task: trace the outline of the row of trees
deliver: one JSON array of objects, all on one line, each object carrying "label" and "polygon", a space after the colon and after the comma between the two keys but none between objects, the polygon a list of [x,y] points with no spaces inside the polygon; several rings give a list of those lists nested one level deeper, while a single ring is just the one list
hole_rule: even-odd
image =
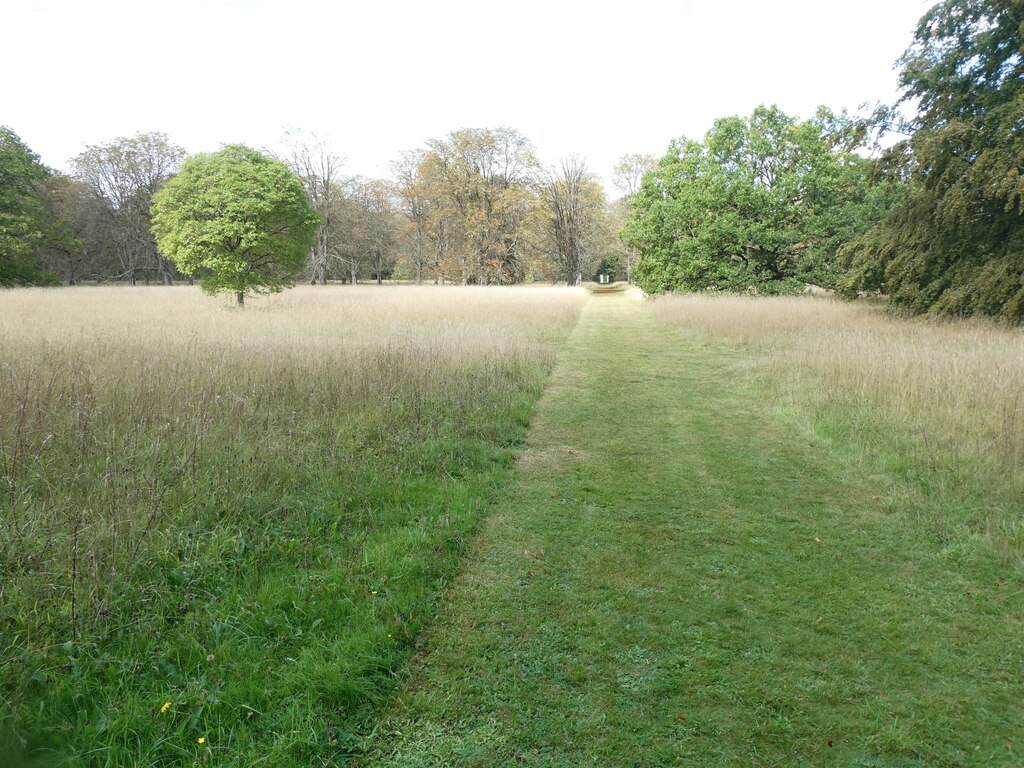
[{"label": "row of trees", "polygon": [[417,281],[493,284],[561,279],[575,285],[598,268],[628,267],[628,255],[616,236],[625,208],[609,204],[601,185],[578,156],[564,160],[559,169],[543,169],[528,138],[511,128],[461,130],[428,142],[424,148],[403,153],[392,166],[392,181],[341,178],[341,161],[323,142],[296,137],[288,160],[304,183],[322,222],[311,262],[312,277],[320,282],[341,277],[363,260],[377,278],[393,272]]},{"label": "row of trees", "polygon": [[[320,222],[304,268],[310,282],[390,277],[477,284],[561,279],[573,285],[598,271],[637,281],[646,291],[721,290],[766,293],[798,292],[811,283],[851,296],[880,292],[908,311],[995,316],[1020,323],[1024,315],[1024,6],[1017,0],[942,0],[922,18],[910,48],[900,61],[903,99],[859,120],[821,108],[811,120],[799,120],[774,107],[758,107],[750,116],[718,119],[701,141],[677,139],[661,159],[629,154],[615,167],[614,182],[625,197],[613,204],[580,158],[568,158],[556,169],[543,169],[527,137],[509,128],[456,131],[399,157],[391,181],[345,176],[342,159],[316,138],[293,134],[284,161],[300,182]],[[162,134],[146,134],[90,148],[73,160],[69,177],[49,173],[10,130],[2,129],[0,144],[0,284],[95,278],[171,282],[180,276],[153,239],[152,197],[180,168],[186,153]],[[879,140],[896,129],[904,137],[883,151]]]},{"label": "row of trees", "polygon": [[[859,121],[821,109],[814,119],[801,122],[773,107],[758,107],[750,117],[718,119],[702,141],[676,140],[634,193],[622,239],[640,254],[635,277],[647,291],[741,291],[759,293],[797,292],[810,283],[836,289],[850,298],[869,291],[888,295],[897,306],[915,313],[992,316],[1019,323],[1024,319],[1024,7],[1018,0],[944,0],[929,10],[919,23],[912,45],[900,61],[903,98]],[[895,130],[904,138],[881,152],[880,139]]]},{"label": "row of trees", "polygon": [[[378,280],[396,277],[423,281],[489,284],[561,279],[574,284],[600,269],[628,274],[633,256],[615,236],[625,216],[624,204],[609,204],[600,183],[579,158],[568,158],[557,170],[542,167],[528,139],[514,129],[463,129],[402,155],[393,165],[394,179],[372,179],[344,174],[344,159],[317,137],[293,132],[280,159],[300,181],[320,223],[302,275],[310,282]],[[9,128],[0,133],[0,284],[78,283],[84,280],[115,280],[171,283],[186,277],[157,245],[152,216],[154,194],[180,172],[187,153],[162,133],[141,134],[89,148],[72,160],[70,175],[51,173]],[[617,180],[635,187],[642,169],[637,163],[654,158],[627,156]]]}]

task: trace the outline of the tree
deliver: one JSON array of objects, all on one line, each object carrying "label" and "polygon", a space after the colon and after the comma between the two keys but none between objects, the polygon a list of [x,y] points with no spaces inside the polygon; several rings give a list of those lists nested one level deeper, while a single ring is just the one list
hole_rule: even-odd
[{"label": "tree", "polygon": [[[522,279],[535,250],[538,197],[536,189],[539,167],[532,145],[524,135],[510,128],[465,129],[454,132],[444,139],[429,141],[418,168],[416,179],[421,186],[417,193],[423,197],[425,224],[433,251],[439,279],[451,274],[461,283],[511,283]],[[403,184],[402,197],[410,193],[409,188]]]},{"label": "tree", "polygon": [[72,285],[87,279],[101,279],[119,273],[118,257],[112,245],[114,239],[110,231],[110,218],[105,204],[85,185],[67,176],[55,174],[45,180],[45,201],[49,214],[60,220],[61,225],[72,239],[73,247],[68,247],[67,238],[49,242],[38,251],[37,262],[43,269],[51,272]]},{"label": "tree", "polygon": [[[424,181],[420,176],[419,170],[425,159],[426,150],[415,150],[402,153],[399,159],[392,164],[392,171],[397,181],[396,191],[399,210],[406,219],[406,224],[400,231],[408,245],[405,251],[417,285],[422,283],[424,270],[432,263],[429,246],[430,236],[430,208],[431,202],[428,189]],[[432,262],[436,268],[436,259]]]},{"label": "tree", "polygon": [[[643,175],[655,167],[657,159],[654,155],[643,153],[630,153],[622,156],[613,168],[612,182],[623,197],[613,203],[609,212],[611,217],[619,224],[616,231],[621,231],[627,221],[629,208],[631,198],[640,190]],[[627,282],[632,282],[632,273],[639,256],[636,248],[627,246],[623,243],[623,248],[618,255]]]},{"label": "tree", "polygon": [[987,315],[1015,322],[1024,321],[1024,45],[1024,6],[1017,0],[944,0],[927,12],[920,21],[912,44],[900,61],[902,94],[897,104],[878,113],[876,125],[887,131],[898,108],[917,105],[906,127],[911,136],[888,151],[879,168],[907,186],[904,200],[886,218],[843,251],[851,272],[841,288],[850,296],[861,290],[881,290],[899,307],[912,312],[954,315]]},{"label": "tree", "polygon": [[55,274],[39,269],[38,258],[41,249],[48,247],[73,251],[80,247],[56,218],[48,206],[45,182],[53,175],[10,128],[0,126],[0,286],[51,284],[60,280]]},{"label": "tree", "polygon": [[349,239],[354,262],[368,265],[376,283],[381,284],[385,276],[389,274],[394,266],[396,234],[398,223],[397,214],[394,209],[392,188],[386,181],[353,176],[346,185],[346,193],[351,207]]},{"label": "tree", "polygon": [[290,149],[287,163],[303,184],[312,206],[320,218],[313,249],[310,254],[307,270],[311,282],[324,285],[333,264],[339,260],[338,253],[343,235],[339,204],[343,193],[341,189],[343,158],[332,151],[323,139],[316,136],[304,137],[300,132],[293,132],[290,136]]},{"label": "tree", "polygon": [[602,226],[606,205],[603,189],[594,176],[587,171],[585,163],[580,157],[572,156],[562,161],[560,172],[552,175],[544,189],[544,201],[546,206],[549,236],[552,246],[552,254],[559,273],[569,286],[577,286],[581,284],[583,272],[596,260],[596,246]]},{"label": "tree", "polygon": [[628,153],[620,158],[613,168],[612,179],[614,185],[624,197],[630,197],[639,191],[643,175],[652,169],[657,164],[657,159],[654,155],[643,153]]},{"label": "tree", "polygon": [[153,227],[160,249],[182,273],[201,277],[203,290],[209,293],[234,292],[240,306],[246,293],[277,292],[292,285],[306,263],[320,219],[312,208],[300,181],[284,164],[243,145],[228,145],[217,153],[196,155],[185,162],[179,174],[155,195],[153,205]]},{"label": "tree", "polygon": [[626,245],[620,236],[628,219],[630,208],[630,198],[624,197],[610,202],[607,210],[608,226],[615,235],[607,244],[603,267],[600,271],[610,275],[616,280],[622,279],[631,284],[636,262],[639,257],[638,251],[633,247]]},{"label": "tree", "polygon": [[631,199],[631,212],[622,234],[624,242],[641,254],[634,273],[637,283],[647,291],[718,290],[766,293],[797,292],[809,282],[833,288],[838,277],[837,252],[841,244],[865,231],[883,212],[891,196],[869,184],[869,163],[853,151],[848,118],[821,109],[813,120],[799,122],[774,107],[758,107],[749,118],[731,117],[717,120],[702,142],[675,140],[657,166],[643,177],[640,190]]},{"label": "tree", "polygon": [[171,143],[165,133],[138,133],[132,138],[120,137],[107,144],[91,146],[71,161],[76,178],[90,187],[106,206],[109,219],[108,233],[121,261],[121,276],[134,285],[141,270],[155,270],[164,284],[173,284],[174,266],[158,252],[151,228],[150,212],[153,197],[162,184],[177,172],[186,154],[184,149]]}]

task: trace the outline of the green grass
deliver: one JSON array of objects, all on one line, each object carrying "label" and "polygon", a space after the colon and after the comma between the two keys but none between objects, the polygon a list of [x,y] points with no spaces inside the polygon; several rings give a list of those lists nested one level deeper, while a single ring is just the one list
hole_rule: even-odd
[{"label": "green grass", "polygon": [[553,359],[552,348],[570,328],[579,300],[540,293],[301,291],[238,311],[214,304],[187,288],[131,292],[24,292],[4,295],[17,308],[0,324],[0,473],[4,479],[0,533],[0,765],[112,766],[233,765],[301,766],[337,764],[359,749],[460,559],[488,500],[505,481]]},{"label": "green grass", "polygon": [[[237,312],[175,290],[5,293],[12,310],[0,319],[0,679],[0,764],[83,766],[151,765],[572,766],[1015,766],[1024,762],[1024,579],[1018,473],[978,465],[1020,453],[948,452],[946,420],[893,419],[912,399],[880,412],[855,391],[888,392],[882,386],[843,387],[858,374],[840,352],[826,360],[719,332],[697,331],[626,292],[591,297],[550,379],[547,372],[579,305],[541,292],[300,290]],[[748,309],[760,334],[772,310],[760,302]],[[867,382],[888,380],[882,367]]]},{"label": "green grass", "polygon": [[257,485],[249,475],[232,482],[228,474],[240,463],[259,456],[206,456],[207,473],[164,502],[173,518],[162,520],[135,557],[105,584],[78,585],[76,626],[72,629],[69,596],[71,573],[56,581],[43,576],[60,593],[40,599],[29,592],[29,576],[13,563],[8,566],[3,614],[5,695],[31,751],[52,750],[71,763],[130,765],[180,764],[206,752],[225,764],[305,765],[346,755],[355,747],[423,623],[430,618],[437,593],[453,569],[487,498],[506,470],[540,382],[535,374],[515,401],[496,403],[483,396],[475,401],[472,432],[488,433],[486,439],[467,432],[467,414],[442,401],[429,428],[382,433],[386,420],[354,428],[324,457],[302,456],[296,467],[277,459],[259,467],[266,473]]},{"label": "green grass", "polygon": [[[885,459],[900,456],[899,434],[866,447],[779,394],[730,343],[665,326],[629,297],[603,296],[590,300],[540,405],[516,478],[486,520],[462,575],[451,588],[361,766],[797,766],[1016,766],[1024,762],[1024,572],[1019,561],[971,525],[984,496],[937,498],[939,474]],[[989,500],[988,513],[1010,524],[1022,514],[1020,506]],[[930,524],[930,511],[941,506],[943,525]]]}]

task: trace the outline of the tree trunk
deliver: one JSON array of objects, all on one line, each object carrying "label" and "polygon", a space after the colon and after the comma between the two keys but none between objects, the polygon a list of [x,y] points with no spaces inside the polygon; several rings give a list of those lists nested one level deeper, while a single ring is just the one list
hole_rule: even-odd
[{"label": "tree trunk", "polygon": [[245,293],[239,290],[236,294],[236,301],[238,307],[244,307],[244,299]]}]

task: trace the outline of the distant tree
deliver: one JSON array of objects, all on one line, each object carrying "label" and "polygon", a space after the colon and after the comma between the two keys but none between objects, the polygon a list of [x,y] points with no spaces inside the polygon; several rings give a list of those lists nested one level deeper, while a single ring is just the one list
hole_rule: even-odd
[{"label": "distant tree", "polygon": [[447,273],[462,283],[492,284],[517,282],[525,276],[537,241],[536,225],[539,200],[536,189],[540,169],[532,144],[523,134],[510,128],[458,130],[443,139],[428,141],[416,177],[421,186],[419,194],[424,195],[426,223],[440,279]]},{"label": "distant tree", "polygon": [[55,273],[40,269],[39,258],[41,250],[57,248],[70,252],[80,248],[49,207],[46,192],[46,182],[53,175],[11,129],[0,126],[0,286],[52,284],[60,280]]},{"label": "distant tree", "polygon": [[603,189],[594,175],[588,172],[584,161],[575,155],[564,159],[559,170],[553,173],[542,189],[552,256],[560,276],[571,286],[581,285],[583,275],[599,258],[597,247],[604,229],[606,205]]},{"label": "distant tree", "polygon": [[234,292],[239,305],[243,305],[245,293],[277,292],[293,285],[305,266],[321,219],[311,207],[300,180],[284,164],[243,145],[228,145],[217,153],[196,155],[185,162],[180,172],[155,195],[153,205],[153,228],[161,251],[185,274],[200,277],[203,290],[209,293]]},{"label": "distant tree", "polygon": [[878,112],[876,124],[888,129],[899,107],[908,105],[916,113],[903,128],[911,137],[898,143],[883,158],[879,166],[893,178],[908,183],[905,199],[892,213],[843,252],[851,271],[841,287],[850,296],[861,290],[881,290],[899,307],[917,313],[994,316],[1015,322],[1024,321],[1024,22],[1024,5],[1018,0],[944,0],[927,12],[918,25],[913,43],[900,61],[902,96],[895,106]]},{"label": "distant tree", "polygon": [[151,228],[150,212],[153,196],[163,183],[176,173],[186,154],[184,149],[171,143],[165,133],[153,132],[118,138],[107,144],[90,146],[71,161],[76,179],[88,185],[105,204],[109,220],[107,231],[121,264],[120,276],[134,285],[141,271],[155,271],[164,284],[172,284],[175,276],[173,265],[158,252]]},{"label": "distant tree", "polygon": [[883,215],[892,196],[869,184],[869,162],[853,152],[849,120],[822,108],[814,120],[799,122],[774,107],[761,106],[748,118],[733,117],[717,120],[702,143],[684,139],[672,143],[667,154],[643,178],[640,190],[630,199],[631,211],[622,233],[624,242],[641,254],[634,273],[637,283],[648,292],[713,290],[776,293],[801,291],[808,282],[833,288],[839,274],[836,254],[841,245],[864,231]]},{"label": "distant tree", "polygon": [[[645,153],[630,153],[622,156],[613,168],[612,180],[622,197],[611,205],[609,212],[618,225],[616,231],[621,231],[628,217],[629,201],[640,189],[643,175],[653,169],[657,163],[657,159],[654,155]],[[632,274],[639,256],[637,249],[622,243],[622,248],[618,250],[618,260],[627,282],[632,282]]]},{"label": "distant tree", "polygon": [[349,238],[356,260],[369,268],[371,274],[379,285],[391,273],[396,257],[396,243],[399,220],[394,204],[394,195],[391,185],[384,180],[353,177],[346,183],[346,192],[351,208],[351,227]]},{"label": "distant tree", "polygon": [[630,198],[622,197],[609,203],[607,213],[610,226],[615,235],[614,240],[608,243],[606,258],[606,273],[610,274],[616,279],[622,279],[628,282],[632,282],[632,277],[639,254],[636,248],[625,244],[620,236],[628,219],[630,208]]},{"label": "distant tree", "polygon": [[288,135],[289,149],[286,162],[303,184],[313,208],[320,218],[314,246],[310,253],[307,269],[310,282],[325,284],[333,266],[338,262],[343,234],[339,213],[339,203],[343,194],[341,169],[344,163],[343,158],[332,150],[322,138],[295,131]]},{"label": "distant tree", "polygon": [[614,185],[624,197],[630,197],[639,191],[643,175],[652,169],[657,164],[657,159],[654,155],[645,153],[628,153],[620,158],[613,168],[612,179]]},{"label": "distant tree", "polygon": [[392,164],[392,170],[397,182],[396,190],[398,207],[406,222],[399,232],[407,245],[405,249],[406,260],[415,277],[416,284],[422,284],[424,271],[432,265],[436,267],[436,259],[431,259],[432,250],[429,246],[430,238],[430,213],[431,201],[428,189],[420,175],[419,170],[425,158],[426,150],[415,150],[402,153],[399,159]]},{"label": "distant tree", "polygon": [[110,231],[111,222],[106,205],[90,188],[68,176],[54,174],[45,181],[45,202],[49,213],[60,221],[72,239],[73,247],[68,247],[66,239],[48,243],[40,249],[37,260],[41,267],[73,285],[87,279],[100,280],[119,274],[119,261],[112,243],[114,239]]}]

